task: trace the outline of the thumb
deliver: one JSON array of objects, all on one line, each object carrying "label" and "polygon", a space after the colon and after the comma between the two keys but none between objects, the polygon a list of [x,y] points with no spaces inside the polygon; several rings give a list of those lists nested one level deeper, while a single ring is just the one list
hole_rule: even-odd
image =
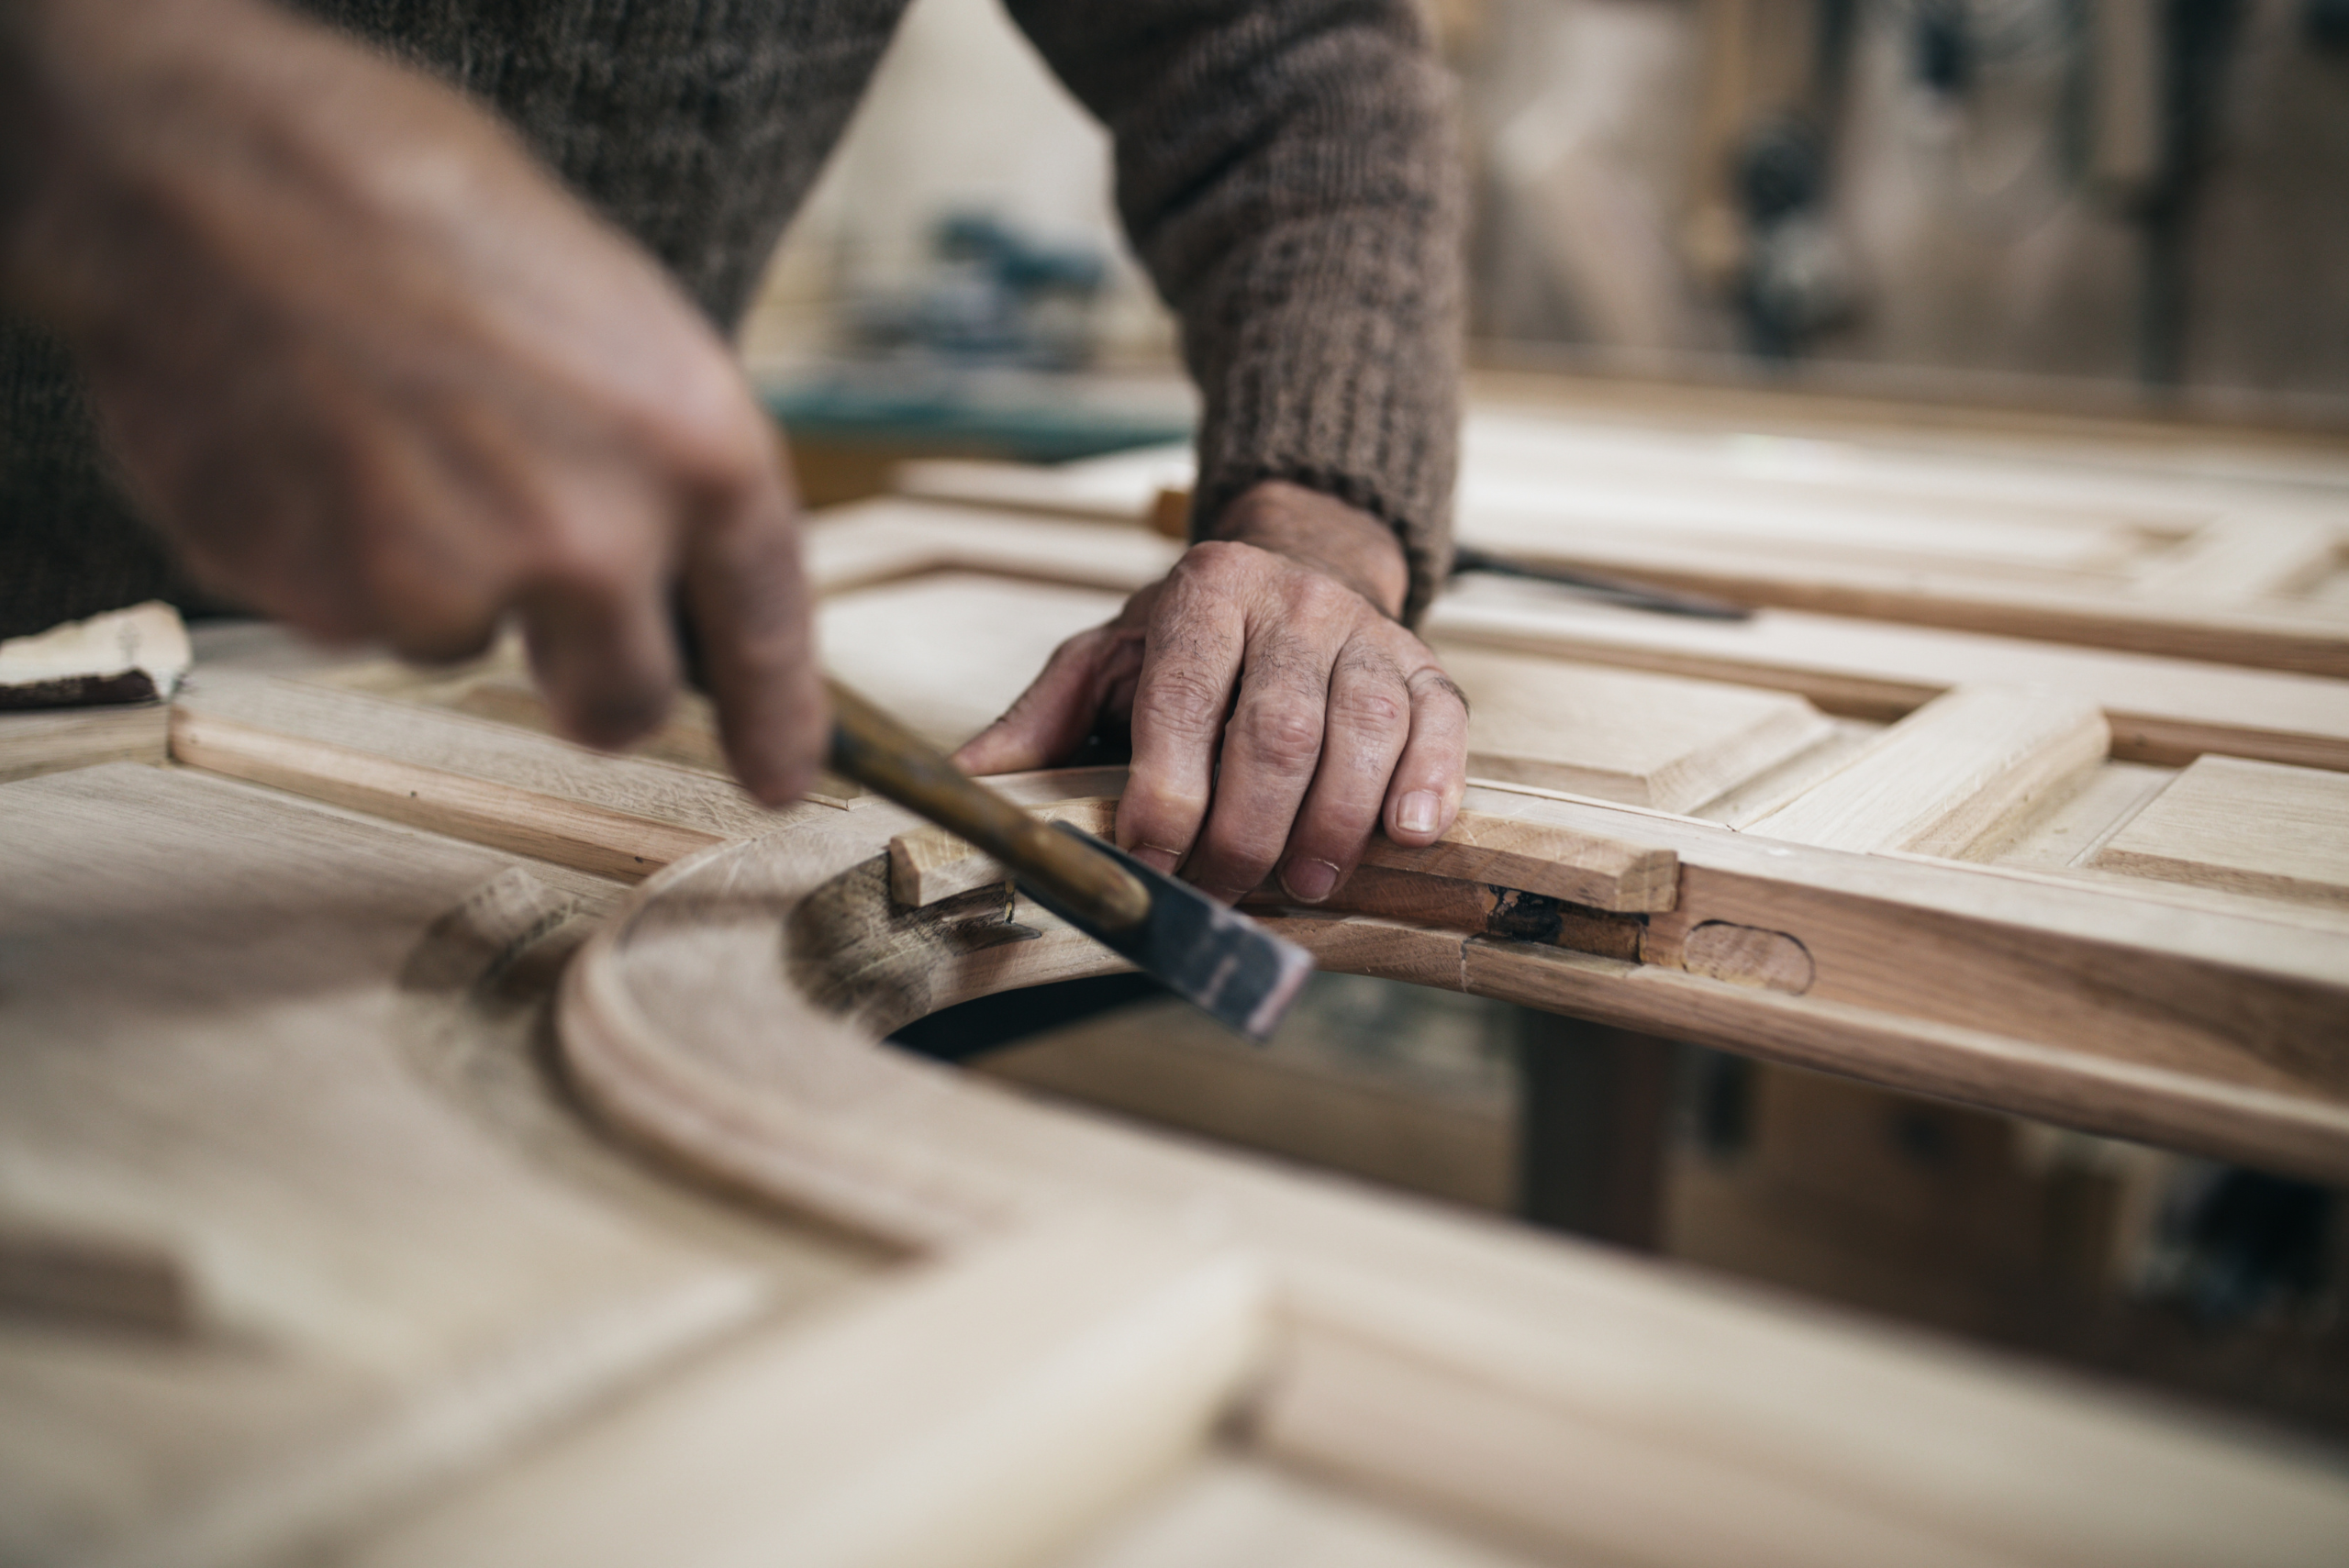
[{"label": "thumb", "polygon": [[1078,634],[1057,648],[1042,671],[1004,715],[963,746],[952,756],[954,764],[973,776],[1045,768],[1074,752],[1090,732],[1099,714],[1102,670],[1117,644],[1111,628],[1105,626]]}]

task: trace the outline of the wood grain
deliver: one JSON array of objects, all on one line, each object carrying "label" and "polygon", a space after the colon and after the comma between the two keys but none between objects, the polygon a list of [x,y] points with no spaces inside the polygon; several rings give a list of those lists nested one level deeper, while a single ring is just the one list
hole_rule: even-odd
[{"label": "wood grain", "polygon": [[2349,780],[2337,773],[2207,756],[2184,771],[2085,861],[2098,869],[2349,910]]},{"label": "wood grain", "polygon": [[[972,738],[1008,708],[1063,640],[1115,615],[1124,601],[1115,594],[1006,577],[948,573],[836,595],[822,601],[818,611],[818,635],[829,673],[885,706],[926,740],[951,750]],[[986,532],[984,524],[965,523],[971,532]]]},{"label": "wood grain", "polygon": [[653,1393],[627,1422],[603,1425],[526,1459],[504,1483],[402,1523],[350,1560],[367,1568],[501,1568],[518,1562],[626,1568],[650,1563],[789,1563],[795,1568],[863,1568],[874,1564],[1020,1568],[1063,1548],[1195,1451],[1257,1362],[1269,1324],[1262,1277],[1244,1259],[1155,1233],[1078,1224],[1019,1236],[960,1258],[935,1260],[859,1311],[820,1325],[770,1328]]},{"label": "wood grain", "polygon": [[0,782],[120,761],[160,763],[168,758],[169,710],[161,702],[91,708],[0,713]]},{"label": "wood grain", "polygon": [[[1233,1431],[1289,1466],[1542,1554],[1674,1563],[1950,1562],[2326,1561],[2349,1521],[2349,1488],[2328,1468],[2291,1465],[2055,1391],[2042,1379],[1681,1282],[1626,1260],[1422,1211],[1032,1103],[871,1046],[868,1036],[811,1008],[807,987],[885,970],[904,977],[888,1006],[898,1010],[1104,967],[1096,951],[1023,906],[1030,940],[969,946],[938,925],[891,917],[875,861],[903,817],[878,806],[718,851],[671,875],[593,940],[567,977],[562,1038],[574,1080],[604,1115],[702,1173],[923,1249],[983,1251],[1077,1205],[1140,1233],[1171,1221],[1242,1246],[1267,1269],[1275,1316],[1258,1389]],[[1799,926],[1820,977],[1802,996],[1512,942],[1327,917],[1282,923],[1330,961],[1506,994],[1563,973],[1620,1012],[1644,989],[1697,1016],[1763,1022],[1762,1035],[1880,1026],[1883,1055],[1947,1062],[1957,1040],[2025,1042],[1884,1014],[1889,999],[1846,1000],[1854,959],[1831,914],[1840,901],[1883,967],[1982,969],[2031,935],[2055,942],[2125,906],[2095,894],[2011,885],[2004,873],[1761,845],[1725,830],[1647,817],[1718,882],[1726,912],[1740,879],[1796,858],[1818,921]],[[823,951],[830,979],[771,955],[776,929],[809,962],[821,933],[798,914],[852,887],[881,923]],[[1883,891],[1921,870],[1948,892],[1919,927],[1887,930]],[[2261,947],[2272,965],[2277,933],[2189,923],[2188,948]],[[1531,820],[1585,826],[1619,809],[1528,798]],[[1690,1496],[1736,1499],[1730,1512],[1688,1507]],[[1746,925],[1787,930],[1793,906]],[[2027,996],[1998,1022],[2037,1016]],[[1995,921],[1955,888],[1999,905]]]},{"label": "wood grain", "polygon": [[1941,696],[1888,728],[1831,775],[1744,828],[1755,835],[1857,852],[1892,850],[1952,857],[2032,805],[2070,787],[2083,773],[2104,761],[2110,736],[2101,712],[2082,699],[2043,691],[1966,685]]},{"label": "wood grain", "polygon": [[2013,639],[1773,610],[1732,625],[1609,611],[1522,584],[1466,582],[1437,603],[1427,624],[1435,638],[1799,692],[1830,714],[1894,720],[1944,692],[1967,683],[2043,687],[2079,696],[2100,706],[2111,728],[2114,757],[2181,765],[2208,751],[2349,771],[2349,682],[2277,672],[2244,670],[2152,655],[2060,647]]},{"label": "wood grain", "polygon": [[173,755],[182,762],[600,874],[634,880],[723,839],[768,831],[787,815],[765,811],[728,779],[645,759],[608,757],[554,739],[427,707],[287,680],[215,671],[199,675],[172,709]]},{"label": "wood grain", "polygon": [[1676,863],[1672,853],[1631,838],[1580,832],[1526,821],[1514,816],[1464,809],[1441,840],[1426,847],[1399,846],[1381,834],[1373,838],[1361,864],[1456,881],[1522,890],[1605,911],[1635,912],[1673,908],[1676,884]]},{"label": "wood grain", "polygon": [[[1005,885],[1008,893],[1012,873],[997,861],[943,828],[929,825],[892,837],[887,847],[890,896],[899,906],[918,908],[988,885]],[[1068,823],[1093,836],[1108,839],[1114,835],[1116,799],[1097,797],[1063,801],[1030,809],[1040,820]]]},{"label": "wood grain", "polygon": [[1439,648],[1446,673],[1470,699],[1469,770],[1472,775],[1677,812],[1689,811],[1823,740],[1832,723],[1800,697],[1717,683],[1692,681],[1464,647]]},{"label": "wood grain", "polygon": [[[551,976],[527,968],[615,898],[617,884],[193,772],[117,764],[0,786],[0,949],[11,955],[0,997],[0,1212],[13,1236],[63,1238],[79,1257],[78,1327],[13,1315],[0,1328],[0,1557],[13,1562],[161,1562],[227,1567],[322,1550],[384,1509],[404,1507],[760,1314],[844,1286],[863,1271],[861,1249],[777,1229],[727,1231],[723,1216],[694,1218],[583,1134],[532,1062],[532,1023]],[[101,1331],[92,1312],[127,1307],[139,1332]]]},{"label": "wood grain", "polygon": [[[1540,585],[1469,577],[1455,584],[1430,611],[1426,634],[1445,647],[1476,646],[1798,693],[1831,715],[1894,720],[1953,687],[1974,683],[2050,687],[2096,702],[2112,725],[2115,757],[2180,765],[2207,751],[2349,770],[2349,682],[2287,672],[2236,668],[2157,653],[2062,646],[2015,638],[1771,608],[1734,626],[1610,610]],[[1127,594],[1152,580],[1172,562],[1174,547],[1134,531],[970,510],[955,524],[852,514],[823,525],[829,549],[863,551],[862,582],[885,583],[952,568],[1044,584],[1081,583]],[[962,675],[928,731],[942,742],[965,738],[1008,704],[1054,639],[1037,632],[1026,649],[964,694]],[[918,694],[920,673],[840,668],[834,672],[868,689]],[[1053,627],[1062,636],[1085,625],[1084,615],[1113,607],[1106,595],[1082,606],[1068,602]],[[903,636],[919,619],[898,606],[881,624]],[[1011,636],[991,617],[978,626],[983,636]],[[1166,547],[1148,559],[1134,549],[1135,540]],[[952,549],[932,539],[953,528]]]}]

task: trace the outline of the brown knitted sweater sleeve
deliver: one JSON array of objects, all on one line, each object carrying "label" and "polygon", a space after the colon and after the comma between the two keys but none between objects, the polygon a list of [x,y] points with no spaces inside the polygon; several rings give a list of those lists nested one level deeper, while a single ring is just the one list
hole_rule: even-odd
[{"label": "brown knitted sweater sleeve", "polygon": [[1251,483],[1277,477],[1323,491],[1381,517],[1397,529],[1410,561],[1412,584],[1404,618],[1416,621],[1448,569],[1450,504],[1457,451],[1462,195],[1446,82],[1409,0],[1013,0],[1008,7],[1066,84],[1114,133],[1119,210],[1139,254],[1182,321],[1185,357],[1206,404],[1192,523],[1195,535]]}]

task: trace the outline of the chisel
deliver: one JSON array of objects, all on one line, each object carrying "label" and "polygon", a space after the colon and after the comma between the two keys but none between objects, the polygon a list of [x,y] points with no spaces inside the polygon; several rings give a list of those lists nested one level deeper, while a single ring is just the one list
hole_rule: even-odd
[{"label": "chisel", "polygon": [[948,757],[851,690],[832,682],[829,689],[833,716],[829,767],[972,843],[1007,866],[1033,900],[1234,1030],[1260,1042],[1270,1036],[1314,967],[1310,954],[1197,890],[1066,824],[1041,822],[1016,804],[955,768]]}]

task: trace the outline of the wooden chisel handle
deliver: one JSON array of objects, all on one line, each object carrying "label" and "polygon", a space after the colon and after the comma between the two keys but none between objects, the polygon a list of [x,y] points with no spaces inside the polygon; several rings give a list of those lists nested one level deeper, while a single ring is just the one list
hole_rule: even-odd
[{"label": "wooden chisel handle", "polygon": [[[835,773],[855,781],[964,839],[1107,933],[1139,928],[1151,912],[1151,894],[1139,879],[1108,854],[1088,849],[1083,838],[1057,830],[953,766],[947,756],[857,694],[835,682],[826,682],[833,719],[828,764]],[[674,625],[688,683],[707,692],[700,640],[682,597],[673,608]]]},{"label": "wooden chisel handle", "polygon": [[945,755],[856,694],[835,682],[827,684],[834,720],[829,764],[834,773],[853,780],[971,842],[1106,931],[1126,930],[1140,925],[1150,914],[1151,895],[1139,880],[1107,855],[1088,848],[1083,838],[1058,830],[958,770]]}]

